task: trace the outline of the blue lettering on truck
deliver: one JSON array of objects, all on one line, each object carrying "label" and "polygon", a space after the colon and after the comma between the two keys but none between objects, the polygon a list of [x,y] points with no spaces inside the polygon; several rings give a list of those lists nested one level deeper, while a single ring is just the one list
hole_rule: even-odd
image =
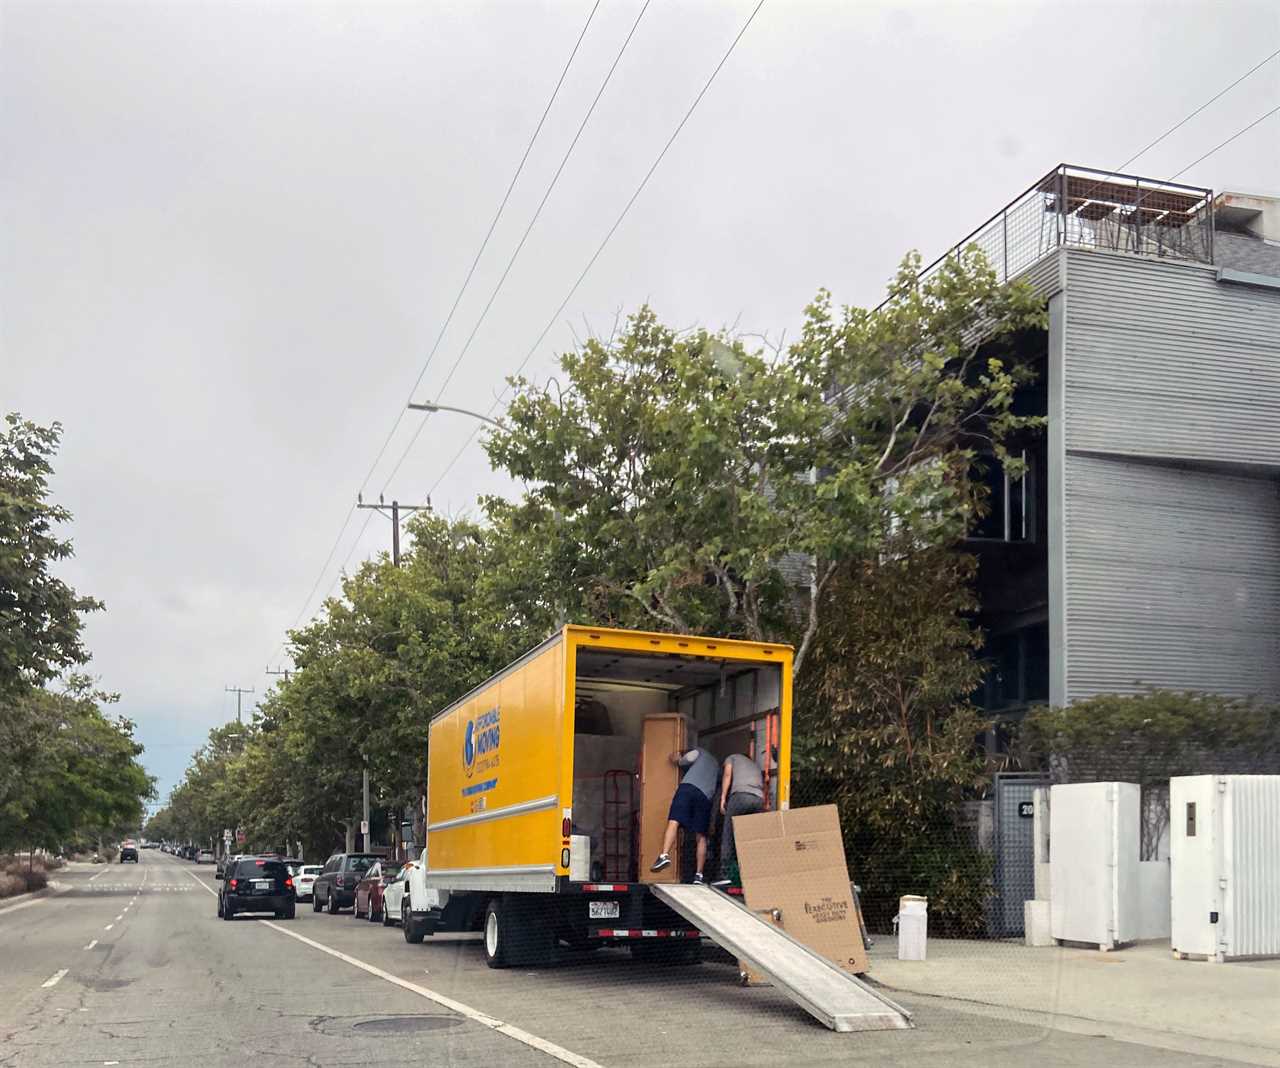
[{"label": "blue lettering on truck", "polygon": [[464,732],[463,747],[464,770],[467,777],[472,777],[477,770],[486,771],[498,768],[498,750],[500,742],[500,710],[496,706],[467,722]]}]

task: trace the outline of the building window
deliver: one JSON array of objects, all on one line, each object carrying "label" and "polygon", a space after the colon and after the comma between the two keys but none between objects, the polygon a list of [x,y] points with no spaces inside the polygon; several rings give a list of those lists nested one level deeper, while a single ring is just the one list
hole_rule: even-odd
[{"label": "building window", "polygon": [[1035,540],[1034,491],[1034,466],[1024,450],[1018,457],[1026,464],[1024,473],[1019,477],[1011,477],[1002,462],[995,455],[984,455],[975,463],[974,478],[987,488],[986,502],[987,513],[976,522],[969,536],[971,540],[1009,542],[1031,542]]},{"label": "building window", "polygon": [[1049,639],[1047,623],[1040,623],[988,636],[984,655],[991,665],[981,690],[981,706],[988,712],[1021,709],[1047,701],[1049,694]]}]

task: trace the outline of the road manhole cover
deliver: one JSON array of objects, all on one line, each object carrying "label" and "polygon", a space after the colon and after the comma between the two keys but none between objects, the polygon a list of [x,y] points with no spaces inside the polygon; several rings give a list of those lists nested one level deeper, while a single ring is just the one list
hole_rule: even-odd
[{"label": "road manhole cover", "polygon": [[377,1034],[403,1034],[450,1028],[456,1026],[463,1021],[458,1017],[452,1016],[404,1016],[377,1018],[359,1021],[352,1025],[356,1031]]}]

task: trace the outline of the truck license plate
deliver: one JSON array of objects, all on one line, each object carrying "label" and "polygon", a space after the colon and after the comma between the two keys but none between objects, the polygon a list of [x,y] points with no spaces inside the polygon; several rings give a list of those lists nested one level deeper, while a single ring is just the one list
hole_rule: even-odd
[{"label": "truck license plate", "polygon": [[589,919],[618,919],[620,915],[620,903],[616,901],[589,901]]}]

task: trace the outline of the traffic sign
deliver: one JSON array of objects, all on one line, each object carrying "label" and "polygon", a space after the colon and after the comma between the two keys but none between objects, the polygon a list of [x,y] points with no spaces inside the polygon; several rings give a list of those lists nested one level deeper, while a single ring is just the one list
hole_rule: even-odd
[{"label": "traffic sign", "polygon": [[367,835],[369,832],[369,825],[368,821],[362,820],[360,826],[360,833],[363,835]]}]

